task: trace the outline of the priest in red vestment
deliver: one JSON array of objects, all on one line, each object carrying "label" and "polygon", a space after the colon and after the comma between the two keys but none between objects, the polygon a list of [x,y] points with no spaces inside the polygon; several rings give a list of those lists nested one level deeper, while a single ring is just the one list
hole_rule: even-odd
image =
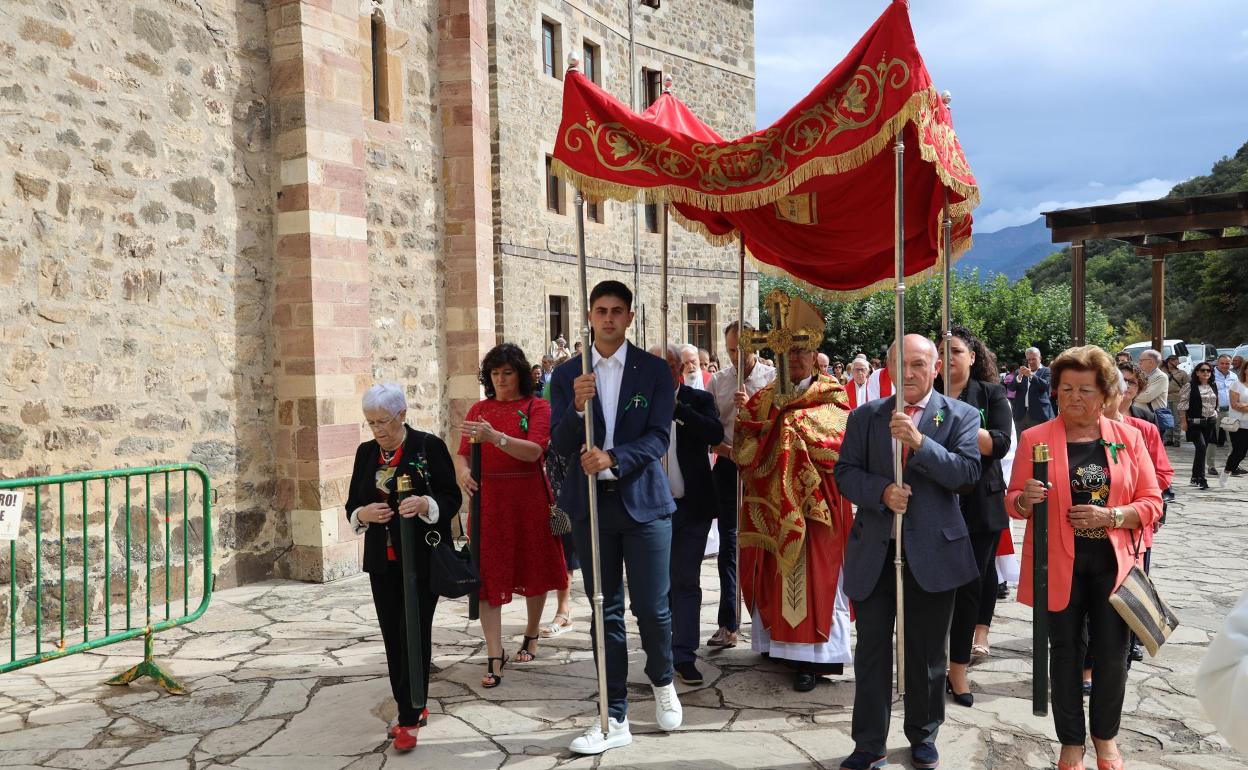
[{"label": "priest in red vestment", "polygon": [[839,584],[845,548],[853,518],[851,504],[839,494],[832,474],[849,410],[844,388],[833,377],[815,371],[815,350],[801,350],[788,353],[788,377],[794,392],[786,404],[777,380],[755,394],[741,411],[736,428],[735,443],[744,491],[739,527],[742,591],[753,620],[752,649],[787,663],[795,672],[794,688],[800,692],[813,690],[822,674],[841,674],[845,663],[851,661],[849,604]]}]

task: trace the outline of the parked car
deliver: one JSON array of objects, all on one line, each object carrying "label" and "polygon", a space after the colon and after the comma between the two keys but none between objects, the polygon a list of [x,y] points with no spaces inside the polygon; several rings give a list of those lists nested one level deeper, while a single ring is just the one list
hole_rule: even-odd
[{"label": "parked car", "polygon": [[1237,353],[1242,355],[1245,348],[1248,348],[1248,342],[1238,348],[1217,348],[1217,357],[1224,355],[1229,355],[1233,357]]},{"label": "parked car", "polygon": [[1248,341],[1238,346],[1237,348],[1229,350],[1229,354],[1233,356],[1239,356],[1243,359],[1248,359]]},{"label": "parked car", "polygon": [[[1172,355],[1178,355],[1180,363],[1179,368],[1190,375],[1194,365],[1188,347],[1184,341],[1175,339],[1168,339],[1163,341],[1162,356],[1164,360]],[[1132,360],[1138,362],[1142,351],[1153,348],[1151,342],[1138,342],[1127,346],[1122,350],[1131,356]]]},{"label": "parked car", "polygon": [[1193,366],[1198,363],[1216,359],[1217,351],[1212,345],[1200,343],[1188,343],[1187,347]]}]

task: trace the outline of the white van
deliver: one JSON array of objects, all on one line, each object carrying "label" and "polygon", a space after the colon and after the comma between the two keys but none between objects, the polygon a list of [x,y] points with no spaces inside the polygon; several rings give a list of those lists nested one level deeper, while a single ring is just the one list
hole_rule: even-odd
[{"label": "white van", "polygon": [[[1168,339],[1163,341],[1162,357],[1163,361],[1173,355],[1178,355],[1180,363],[1179,368],[1190,375],[1194,365],[1184,340]],[[1122,351],[1131,355],[1132,360],[1138,363],[1141,353],[1145,350],[1153,348],[1151,342],[1138,342],[1125,347]]]}]

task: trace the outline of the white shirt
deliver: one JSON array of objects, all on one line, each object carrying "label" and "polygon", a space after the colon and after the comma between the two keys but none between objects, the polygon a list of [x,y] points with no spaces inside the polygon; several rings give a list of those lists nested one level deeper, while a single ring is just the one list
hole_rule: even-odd
[{"label": "white shirt", "polygon": [[1221,631],[1206,650],[1194,680],[1195,692],[1207,715],[1230,745],[1242,752],[1248,752],[1248,721],[1243,717],[1248,711],[1248,590],[1229,614]]},{"label": "white shirt", "polygon": [[[1248,385],[1236,378],[1229,384],[1228,393],[1233,391],[1239,394],[1239,402],[1241,407],[1248,407]],[[1240,422],[1240,430],[1248,429],[1248,412],[1231,410],[1227,414],[1238,418]],[[1228,396],[1228,407],[1229,405],[1229,394]]]},{"label": "white shirt", "polygon": [[[596,393],[604,416],[605,430],[602,447],[604,451],[614,449],[614,434],[617,410],[628,346],[627,342],[620,346],[614,354],[608,358],[604,358],[594,346],[592,350],[593,371],[596,376]],[[617,478],[613,471],[608,469],[598,473],[598,479],[612,480]]]},{"label": "white shirt", "polygon": [[869,393],[869,380],[860,385],[851,380],[851,384],[855,388],[856,402],[859,406],[865,404],[870,400]]},{"label": "white shirt", "polygon": [[[881,377],[885,370],[883,367],[873,371],[869,377],[867,386],[868,400],[876,400],[889,394],[881,394]],[[860,404],[865,402],[859,401]]]},{"label": "white shirt", "polygon": [[1227,374],[1223,375],[1220,370],[1215,367],[1213,374],[1213,383],[1215,384],[1218,396],[1218,409],[1224,409],[1229,408],[1229,393],[1230,385],[1236,378],[1234,370],[1228,370]]},{"label": "white shirt", "polygon": [[[674,419],[671,426],[669,446],[666,465],[670,489],[674,499],[682,499],[685,493],[685,484],[677,455],[677,425]],[[677,393],[680,387],[676,387]]]},{"label": "white shirt", "polygon": [[[737,410],[734,403],[734,397],[737,390],[737,373],[734,364],[713,374],[707,388],[715,399],[721,423],[724,428],[724,442],[731,448],[737,415]],[[755,393],[770,384],[776,378],[776,369],[756,360],[755,364],[743,381],[743,386],[748,397],[752,397]]]}]

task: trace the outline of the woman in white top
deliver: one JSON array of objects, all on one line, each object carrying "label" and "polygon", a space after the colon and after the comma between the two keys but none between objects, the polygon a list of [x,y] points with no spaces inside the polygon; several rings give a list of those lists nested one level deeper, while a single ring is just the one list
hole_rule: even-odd
[{"label": "woman in white top", "polygon": [[1242,476],[1248,473],[1248,469],[1241,468],[1240,464],[1248,453],[1248,361],[1244,361],[1235,378],[1229,385],[1229,401],[1230,409],[1226,416],[1238,418],[1239,428],[1233,432],[1228,432],[1231,440],[1232,448],[1225,466],[1225,472],[1232,476]]},{"label": "woman in white top", "polygon": [[1248,686],[1248,591],[1244,592],[1237,605],[1230,613],[1222,630],[1207,650],[1196,675],[1194,692],[1211,720],[1230,745],[1239,751],[1248,754]]}]

